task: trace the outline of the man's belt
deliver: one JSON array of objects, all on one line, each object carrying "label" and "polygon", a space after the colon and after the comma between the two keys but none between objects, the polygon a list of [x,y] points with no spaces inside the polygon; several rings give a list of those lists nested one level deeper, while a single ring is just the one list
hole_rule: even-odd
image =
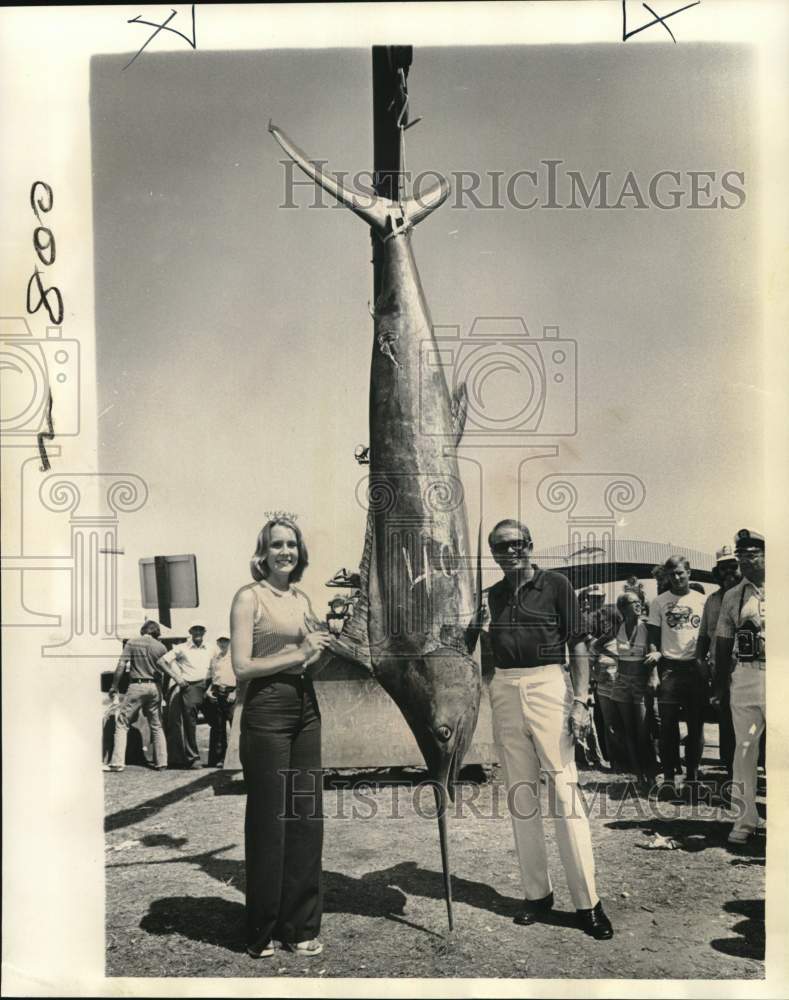
[{"label": "man's belt", "polygon": [[153,678],[129,678],[129,683],[132,684],[146,683],[150,683],[157,684],[156,680]]},{"label": "man's belt", "polygon": [[738,660],[735,665],[735,669],[741,666],[762,670],[766,670],[766,659],[751,658],[750,659]]}]

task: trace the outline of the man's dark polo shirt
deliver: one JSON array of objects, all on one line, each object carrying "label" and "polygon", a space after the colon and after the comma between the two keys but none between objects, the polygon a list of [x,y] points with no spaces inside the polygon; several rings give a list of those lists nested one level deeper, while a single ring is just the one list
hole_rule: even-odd
[{"label": "man's dark polo shirt", "polygon": [[577,597],[567,577],[559,573],[538,569],[531,579],[520,586],[515,595],[505,577],[488,591],[488,603],[491,617],[489,635],[496,668],[530,667],[567,662],[566,645],[584,640],[586,633]]}]

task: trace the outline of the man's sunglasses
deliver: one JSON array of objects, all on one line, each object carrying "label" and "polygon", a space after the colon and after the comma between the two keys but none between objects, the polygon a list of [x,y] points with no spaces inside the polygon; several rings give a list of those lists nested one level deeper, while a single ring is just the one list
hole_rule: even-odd
[{"label": "man's sunglasses", "polygon": [[496,555],[502,555],[507,554],[511,549],[517,553],[521,554],[529,550],[530,544],[528,541],[521,539],[522,540],[502,541],[491,544],[491,551]]}]

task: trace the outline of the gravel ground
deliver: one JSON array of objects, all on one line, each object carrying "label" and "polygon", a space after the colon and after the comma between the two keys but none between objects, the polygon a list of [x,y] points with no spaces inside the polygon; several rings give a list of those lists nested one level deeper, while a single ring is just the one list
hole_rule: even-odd
[{"label": "gravel ground", "polygon": [[[325,900],[322,956],[308,959],[278,950],[272,959],[252,961],[243,948],[243,783],[222,771],[156,771],[130,766],[121,774],[106,774],[107,976],[188,976],[465,977],[754,979],[764,977],[764,839],[735,851],[725,845],[729,826],[715,807],[661,802],[657,808],[635,795],[625,776],[588,769],[580,774],[590,805],[599,892],[617,931],[610,942],[596,942],[574,927],[572,910],[549,823],[549,859],[555,882],[556,908],[546,921],[524,929],[511,922],[521,894],[504,788],[496,770],[486,783],[464,782],[450,826],[456,930],[448,934],[437,832],[430,789],[418,790],[419,771],[327,774],[325,797]],[[677,850],[647,850],[655,833],[678,840]],[[707,765],[708,785],[714,786],[715,770]]]}]

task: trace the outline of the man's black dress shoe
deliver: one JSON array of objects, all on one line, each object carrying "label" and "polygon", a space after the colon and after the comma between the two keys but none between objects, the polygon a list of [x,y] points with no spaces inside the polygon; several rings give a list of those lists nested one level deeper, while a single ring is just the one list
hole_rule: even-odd
[{"label": "man's black dress shoe", "polygon": [[535,900],[525,900],[523,906],[514,918],[514,923],[525,926],[531,925],[539,920],[540,915],[551,910],[554,903],[554,897],[552,892],[545,897]]},{"label": "man's black dress shoe", "polygon": [[611,923],[603,909],[602,904],[599,900],[595,907],[591,909],[577,909],[577,914],[580,928],[587,934],[599,940],[607,940],[613,936],[613,929]]}]

